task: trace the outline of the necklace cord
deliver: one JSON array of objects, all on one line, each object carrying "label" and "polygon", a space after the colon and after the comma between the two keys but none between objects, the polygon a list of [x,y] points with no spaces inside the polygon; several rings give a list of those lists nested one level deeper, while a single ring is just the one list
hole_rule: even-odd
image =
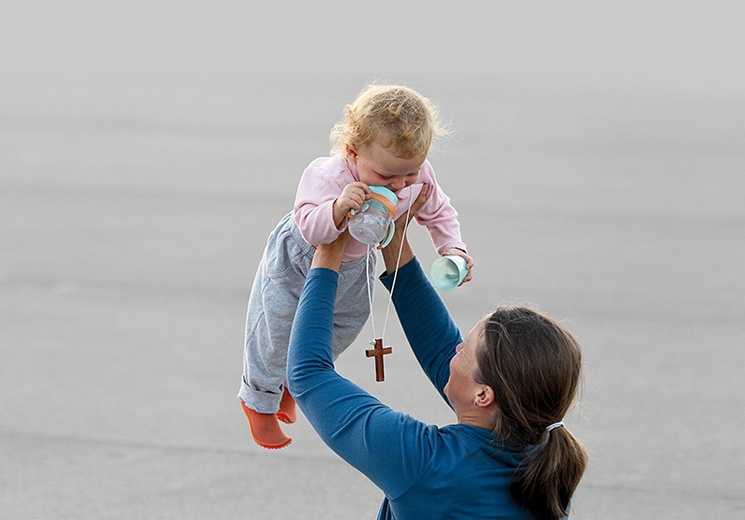
[{"label": "necklace cord", "polygon": [[[381,338],[385,336],[390,309],[392,301],[393,293],[395,288],[400,262],[402,255],[404,240],[402,240],[399,249],[396,262],[393,279],[384,317],[383,328]],[[368,297],[370,308],[370,318],[373,336],[373,342],[376,338],[376,329],[374,319],[374,315],[372,289],[372,285],[370,281],[370,247],[368,244],[368,251],[366,259],[366,268]],[[410,190],[409,204],[407,209],[403,235],[406,236],[410,219],[409,217],[412,205],[413,197],[413,190]]]}]

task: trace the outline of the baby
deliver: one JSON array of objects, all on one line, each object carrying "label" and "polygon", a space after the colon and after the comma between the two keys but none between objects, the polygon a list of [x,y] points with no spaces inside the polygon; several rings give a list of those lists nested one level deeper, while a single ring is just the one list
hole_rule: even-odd
[{"label": "baby", "polygon": [[[311,262],[315,244],[330,243],[346,230],[350,212],[359,210],[371,196],[370,186],[382,186],[392,191],[398,199],[397,214],[403,215],[426,184],[428,197],[414,219],[426,228],[439,255],[459,255],[466,259],[469,272],[463,283],[471,279],[472,260],[461,237],[457,213],[436,180],[434,171],[427,158],[433,139],[443,132],[436,107],[418,92],[404,86],[372,85],[363,90],[351,105],[346,106],[343,120],[335,125],[330,136],[332,148],[329,156],[315,159],[305,170],[298,185],[293,211],[283,217],[269,237],[250,293],[246,325],[244,368],[241,387],[238,396],[248,420],[253,440],[264,448],[275,449],[287,446],[292,440],[282,430],[279,421],[290,424],[296,420],[295,403],[286,386],[287,352],[292,322]],[[340,274],[334,318],[333,354],[334,360],[356,339],[370,314],[368,287],[374,285],[375,249],[350,237],[346,248]]]}]

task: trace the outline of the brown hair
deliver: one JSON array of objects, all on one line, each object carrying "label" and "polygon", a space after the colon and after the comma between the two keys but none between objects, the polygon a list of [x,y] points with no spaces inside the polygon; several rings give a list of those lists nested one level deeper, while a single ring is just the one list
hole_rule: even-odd
[{"label": "brown hair", "polygon": [[562,420],[574,400],[581,374],[581,350],[575,338],[558,323],[544,314],[525,307],[506,306],[499,308],[486,318],[484,332],[477,353],[476,381],[492,387],[499,412],[494,435],[503,442],[529,449],[530,453],[517,469],[511,490],[514,497],[539,519],[556,519],[567,515],[570,500],[587,466],[587,455],[581,443],[564,427],[555,428],[549,434],[545,427]]},{"label": "brown hair", "polygon": [[405,86],[372,84],[368,86],[360,93],[352,104],[346,106],[344,110],[344,119],[338,122],[333,128],[330,135],[331,154],[346,156],[348,147],[359,149],[376,142],[397,157],[406,158],[425,158],[435,137],[447,133],[440,122],[438,109],[426,98],[414,90]]}]

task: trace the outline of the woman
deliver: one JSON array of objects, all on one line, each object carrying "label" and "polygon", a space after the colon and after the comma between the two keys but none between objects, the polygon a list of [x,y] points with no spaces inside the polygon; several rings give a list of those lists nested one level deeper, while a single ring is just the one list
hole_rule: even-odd
[{"label": "woman", "polygon": [[[568,431],[561,420],[573,402],[581,371],[581,352],[575,339],[551,318],[524,307],[502,307],[480,320],[463,339],[442,301],[426,277],[403,232],[404,225],[396,225],[397,234],[383,253],[387,271],[380,279],[390,289],[400,247],[401,255],[393,299],[400,321],[419,364],[455,413],[458,423],[441,428],[423,423],[392,409],[335,372],[332,359],[333,310],[346,233],[334,243],[317,247],[294,323],[290,342],[288,385],[299,406],[322,439],[334,451],[373,481],[386,494],[377,519],[498,518],[562,518],[568,515],[570,499],[588,462],[583,447]],[[413,213],[426,199],[426,188],[413,207]]]}]

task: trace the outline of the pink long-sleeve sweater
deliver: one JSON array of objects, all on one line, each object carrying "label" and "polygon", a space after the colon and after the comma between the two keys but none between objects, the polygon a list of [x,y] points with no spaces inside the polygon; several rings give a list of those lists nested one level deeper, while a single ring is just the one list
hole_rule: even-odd
[{"label": "pink long-sleeve sweater", "polygon": [[[333,156],[318,158],[311,162],[304,172],[298,186],[293,212],[294,218],[305,240],[313,245],[331,242],[348,227],[346,218],[338,229],[333,220],[333,204],[346,185],[360,180],[355,166],[343,158]],[[416,182],[398,192],[397,216],[403,215],[409,207],[411,197],[412,203],[419,194],[424,183],[430,184],[430,193],[426,203],[417,214],[415,218],[418,223],[426,227],[438,254],[454,247],[466,250],[466,246],[461,237],[457,212],[435,178],[434,170],[429,162],[425,160]],[[367,253],[367,246],[351,237],[345,249],[344,262],[363,257]]]}]

